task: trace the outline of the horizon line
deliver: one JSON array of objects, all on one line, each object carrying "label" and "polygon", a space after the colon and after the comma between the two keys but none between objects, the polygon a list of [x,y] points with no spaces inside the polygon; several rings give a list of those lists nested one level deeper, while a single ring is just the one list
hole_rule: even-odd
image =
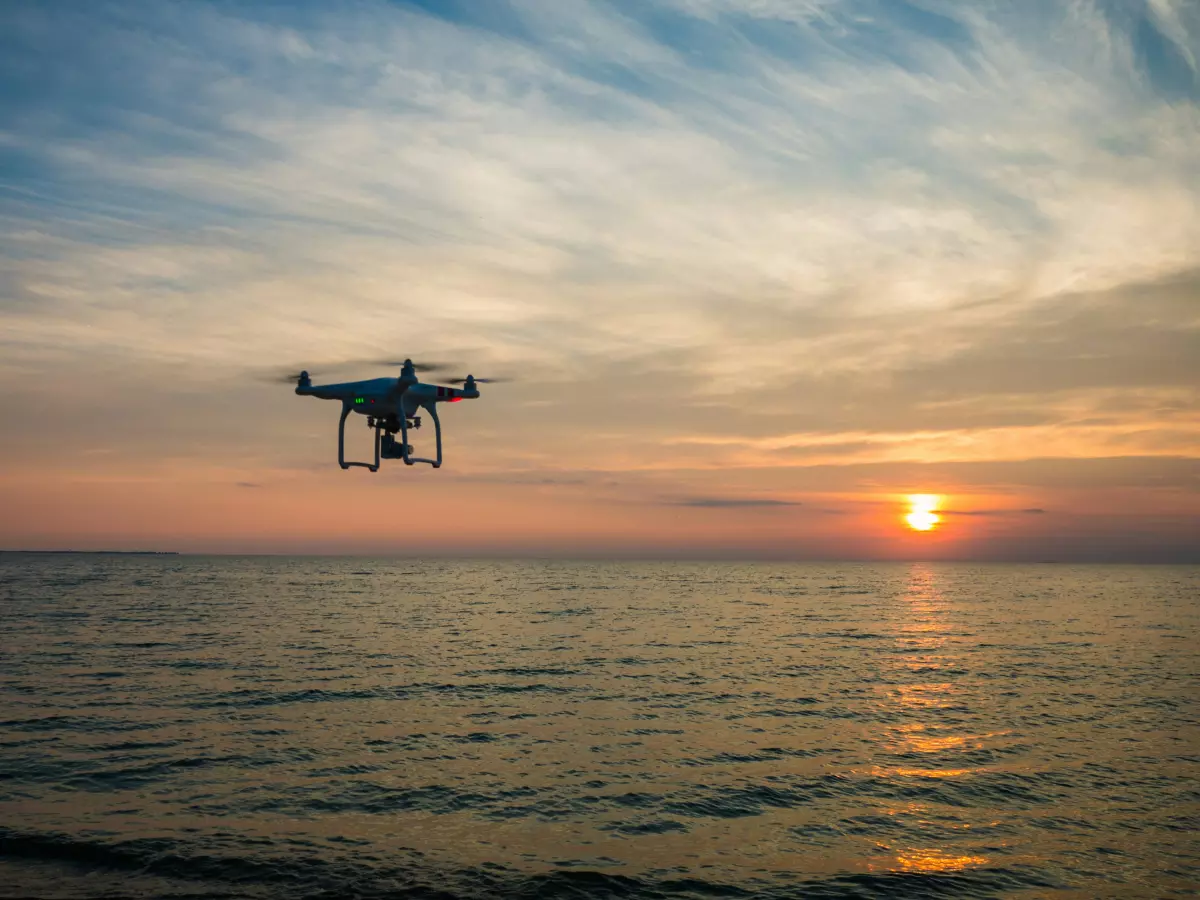
[{"label": "horizon line", "polygon": [[1200,566],[1200,558],[1158,559],[1132,559],[1126,558],[1092,559],[1014,557],[1006,559],[966,557],[918,558],[855,557],[687,556],[612,555],[583,556],[579,555],[550,555],[530,553],[485,553],[469,554],[435,553],[408,554],[400,552],[338,552],[135,550],[102,549],[98,550],[64,549],[0,548],[0,554],[219,557],[388,559],[418,561],[542,562],[637,563],[807,564],[847,564],[858,563],[906,565],[915,564],[1040,565]]}]

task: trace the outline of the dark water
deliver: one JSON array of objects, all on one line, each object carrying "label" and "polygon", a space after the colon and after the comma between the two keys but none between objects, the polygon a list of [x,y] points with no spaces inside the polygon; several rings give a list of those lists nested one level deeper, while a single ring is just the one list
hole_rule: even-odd
[{"label": "dark water", "polygon": [[0,895],[82,897],[142,895],[242,897],[1194,897],[1200,880],[1200,664],[1200,567],[482,563],[339,559],[40,556],[5,554],[0,561]]}]

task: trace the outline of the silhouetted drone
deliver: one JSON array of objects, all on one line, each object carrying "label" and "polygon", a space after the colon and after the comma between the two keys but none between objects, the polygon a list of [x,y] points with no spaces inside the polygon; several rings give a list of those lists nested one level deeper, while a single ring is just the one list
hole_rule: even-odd
[{"label": "silhouetted drone", "polygon": [[[420,365],[407,358],[401,363],[380,361],[378,365],[401,365],[401,375],[397,378],[387,377],[328,385],[313,385],[308,370],[286,378],[296,383],[295,394],[340,401],[343,406],[338,431],[338,462],[343,470],[358,465],[376,473],[382,459],[401,459],[406,464],[427,463],[438,469],[442,463],[442,439],[437,404],[479,398],[478,384],[501,380],[471,377],[448,379],[451,384],[461,384],[462,388],[420,383],[416,371],[434,371],[447,368],[440,365]],[[344,450],[345,423],[351,411],[366,416],[368,427],[374,430],[374,463],[346,461]],[[427,411],[435,426],[436,459],[416,457],[408,440],[408,430],[421,428],[421,420],[418,414],[422,408]]]}]

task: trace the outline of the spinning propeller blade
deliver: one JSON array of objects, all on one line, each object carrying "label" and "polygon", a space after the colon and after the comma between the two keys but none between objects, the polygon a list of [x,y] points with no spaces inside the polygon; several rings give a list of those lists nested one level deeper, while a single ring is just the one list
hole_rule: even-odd
[{"label": "spinning propeller blade", "polygon": [[[452,364],[440,363],[420,363],[414,361],[412,364],[415,371],[420,372],[432,372],[449,370],[455,368]],[[401,367],[405,365],[408,360],[399,360],[389,359],[387,360],[374,360],[364,361],[364,364],[393,367]]]},{"label": "spinning propeller blade", "polygon": [[[472,380],[476,383],[503,383],[512,381],[514,379],[502,377],[495,378],[475,377]],[[449,379],[446,383],[453,384],[465,384],[471,376],[464,378],[459,378]]]},{"label": "spinning propeller blade", "polygon": [[[256,376],[257,380],[273,383],[294,384],[300,379],[302,371],[307,370],[314,378],[327,379],[344,379],[347,375],[369,377],[368,370],[374,367],[403,367],[408,360],[385,359],[355,359],[321,362],[308,366],[290,366],[271,369],[261,372]],[[429,372],[461,370],[461,366],[445,363],[421,363],[413,362],[413,369],[417,372]]]},{"label": "spinning propeller blade", "polygon": [[269,383],[288,384],[294,385],[298,383],[306,371],[292,371],[290,370],[286,373],[282,372],[266,373],[258,376],[257,380]]}]

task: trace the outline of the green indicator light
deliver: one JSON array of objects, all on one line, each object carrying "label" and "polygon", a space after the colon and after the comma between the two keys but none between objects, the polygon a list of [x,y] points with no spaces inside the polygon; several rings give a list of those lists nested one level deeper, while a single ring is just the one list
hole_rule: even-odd
[{"label": "green indicator light", "polygon": [[360,397],[355,399],[355,403],[358,404],[362,404],[364,403],[364,399]]}]

